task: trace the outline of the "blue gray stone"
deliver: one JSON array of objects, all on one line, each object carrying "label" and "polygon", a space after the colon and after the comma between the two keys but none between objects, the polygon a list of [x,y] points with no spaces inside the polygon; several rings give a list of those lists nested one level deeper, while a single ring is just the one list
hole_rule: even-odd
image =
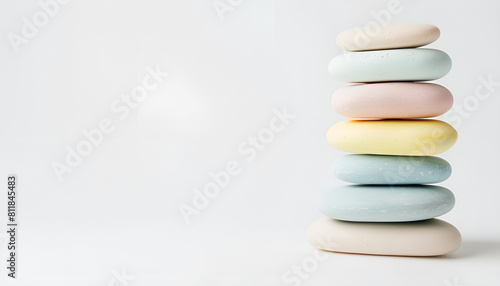
[{"label": "blue gray stone", "polygon": [[319,198],[319,210],[325,215],[335,219],[348,221],[367,222],[399,222],[423,220],[433,218],[444,214],[448,212],[454,207],[455,201],[453,193],[449,190],[443,187],[427,185],[388,186],[366,185],[345,185],[331,188],[323,192]]},{"label": "blue gray stone", "polygon": [[341,180],[352,183],[361,184],[374,184],[378,185],[383,184],[393,185],[416,184],[427,184],[438,183],[444,181],[450,177],[452,169],[448,162],[438,157],[428,156],[400,156],[378,155],[353,154],[340,157],[333,163],[332,168],[335,177]]}]

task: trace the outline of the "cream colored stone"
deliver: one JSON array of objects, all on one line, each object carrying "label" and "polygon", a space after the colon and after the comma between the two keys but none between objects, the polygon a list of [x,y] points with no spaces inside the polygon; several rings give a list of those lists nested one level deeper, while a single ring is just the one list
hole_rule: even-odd
[{"label": "cream colored stone", "polygon": [[307,235],[308,241],[317,248],[323,250],[336,252],[379,255],[402,256],[435,256],[444,255],[453,252],[458,249],[461,243],[461,236],[459,231],[452,225],[444,221],[437,219],[433,219],[415,222],[383,223],[345,222],[326,217],[317,221],[310,226]]},{"label": "cream colored stone", "polygon": [[380,25],[376,26],[374,25],[350,29],[340,33],[337,39],[337,45],[342,49],[348,51],[357,51],[378,50],[404,48],[411,48],[423,46],[431,43],[438,39],[440,35],[440,30],[435,26],[427,24],[395,24],[384,26]]}]

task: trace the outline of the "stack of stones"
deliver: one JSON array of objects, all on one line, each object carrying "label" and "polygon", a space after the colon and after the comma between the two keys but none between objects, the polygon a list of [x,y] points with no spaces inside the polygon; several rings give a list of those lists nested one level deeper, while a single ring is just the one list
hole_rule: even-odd
[{"label": "stack of stones", "polygon": [[457,140],[457,131],[445,122],[423,118],[435,117],[444,114],[453,106],[453,95],[444,87],[433,83],[421,82],[438,79],[446,75],[452,66],[448,55],[440,50],[419,48],[435,41],[440,35],[439,29],[433,25],[419,24],[381,26],[375,36],[368,37],[358,28],[342,32],[337,39],[337,44],[348,52],[333,59],[329,65],[329,71],[338,80],[357,84],[344,87],[336,91],[332,98],[333,107],[340,115],[357,119],[338,123],[328,130],[327,137],[329,143],[339,150],[356,154],[344,155],[333,163],[333,174],[339,179],[352,184],[334,187],[320,194],[319,209],[326,217],[315,222],[308,231],[308,240],[319,249],[338,252],[403,256],[435,256],[451,253],[460,247],[461,236],[458,230],[450,224],[435,218],[448,212],[454,207],[455,199],[451,191],[443,187],[431,185],[448,179],[451,174],[451,165],[443,159],[432,156],[448,150]]}]

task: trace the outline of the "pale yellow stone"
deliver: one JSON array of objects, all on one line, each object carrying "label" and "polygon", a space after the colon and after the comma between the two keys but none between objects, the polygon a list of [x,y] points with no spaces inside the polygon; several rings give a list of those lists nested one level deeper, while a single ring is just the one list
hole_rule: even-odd
[{"label": "pale yellow stone", "polygon": [[340,122],[331,127],[327,133],[327,140],[334,147],[342,151],[354,153],[386,155],[402,155],[423,156],[436,155],[445,152],[455,144],[458,136],[457,131],[450,125],[445,122],[438,120],[426,120],[352,120]]}]

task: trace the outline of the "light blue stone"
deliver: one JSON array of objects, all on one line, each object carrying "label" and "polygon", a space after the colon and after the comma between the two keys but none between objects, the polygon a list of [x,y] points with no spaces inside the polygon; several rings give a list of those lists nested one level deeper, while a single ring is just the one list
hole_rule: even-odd
[{"label": "light blue stone", "polygon": [[400,156],[378,155],[352,154],[340,157],[333,163],[332,168],[335,177],[346,182],[361,184],[374,184],[378,185],[382,184],[391,185],[418,184],[427,184],[438,183],[444,181],[450,177],[452,169],[448,162],[438,157],[428,156]]},{"label": "light blue stone", "polygon": [[319,202],[319,210],[325,215],[335,219],[348,221],[367,222],[396,222],[415,221],[428,219],[442,215],[450,211],[456,202],[453,193],[449,190],[443,187],[428,185],[386,186],[362,185],[346,185],[335,187],[325,191],[320,195]]},{"label": "light blue stone", "polygon": [[346,82],[374,82],[397,81],[417,81],[434,80],[445,76],[451,68],[452,63],[450,57],[444,52],[439,50],[419,48],[417,49],[401,49],[355,52],[346,53],[338,56],[331,60],[329,64],[329,72],[338,80]]}]

